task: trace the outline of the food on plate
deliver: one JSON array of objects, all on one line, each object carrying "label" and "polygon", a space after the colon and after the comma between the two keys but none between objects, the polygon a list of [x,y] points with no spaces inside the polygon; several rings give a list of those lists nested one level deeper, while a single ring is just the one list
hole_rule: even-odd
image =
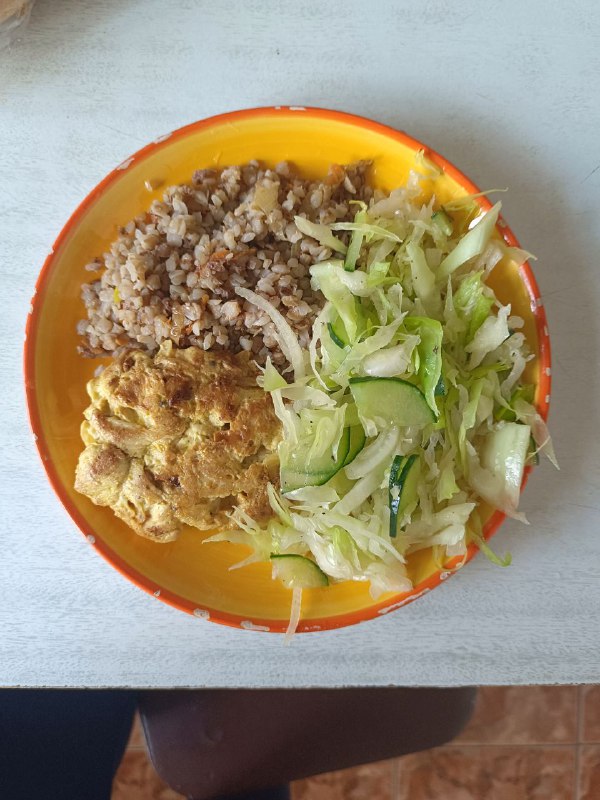
[{"label": "food on plate", "polygon": [[311,287],[309,269],[313,263],[329,258],[333,252],[327,242],[319,243],[295,224],[294,217],[300,215],[312,224],[326,224],[354,218],[353,200],[368,200],[373,193],[365,178],[367,161],[348,166],[333,165],[324,179],[312,181],[299,177],[288,163],[280,163],[273,171],[253,162],[221,170],[203,169],[196,172],[191,183],[167,188],[162,200],[153,201],[148,213],[124,225],[109,252],[86,267],[98,275],[82,289],[87,318],[79,323],[82,355],[93,356],[115,355],[127,346],[154,352],[162,342],[170,340],[178,347],[194,346],[207,350],[247,350],[258,363],[264,364],[268,355],[276,365],[284,364],[270,317],[252,305],[244,308],[235,290],[239,285],[257,291],[279,309],[304,347],[309,343],[312,324],[323,298]]},{"label": "food on plate", "polygon": [[367,162],[331,168],[323,181],[302,180],[286,163],[267,171],[256,163],[195,173],[193,184],[173,187],[145,215],[125,227],[107,255],[90,266],[101,275],[82,290],[88,318],[79,324],[83,355],[112,355],[115,361],[87,386],[91,400],[81,432],[86,445],[77,469],[76,489],[111,509],[138,533],[160,542],[175,539],[184,524],[218,531],[205,540],[247,544],[251,552],[238,566],[258,561],[271,562],[273,576],[293,591],[290,633],[299,620],[302,590],[350,580],[370,582],[372,596],[412,589],[407,560],[411,553],[431,547],[438,564],[457,568],[473,541],[496,563],[509,563],[492,552],[482,536],[482,503],[524,521],[517,504],[525,468],[543,452],[556,463],[547,429],[536,409],[527,366],[533,355],[524,332],[524,321],[496,297],[487,278],[503,259],[522,264],[530,254],[505,244],[496,232],[500,202],[484,213],[475,195],[440,204],[424,187],[424,181],[436,176],[436,168],[420,155],[406,185],[386,194],[368,187]]},{"label": "food on plate", "polygon": [[86,446],[77,465],[75,488],[97,504],[108,506],[138,534],[162,543],[176,539],[184,523],[203,530],[228,525],[228,515],[236,508],[262,521],[272,515],[266,488],[278,485],[278,463],[276,448],[281,436],[281,425],[274,413],[271,398],[255,385],[257,372],[247,353],[207,352],[198,348],[175,349],[169,341],[163,343],[155,356],[139,351],[124,352],[87,385],[91,403],[85,412],[81,435]]}]

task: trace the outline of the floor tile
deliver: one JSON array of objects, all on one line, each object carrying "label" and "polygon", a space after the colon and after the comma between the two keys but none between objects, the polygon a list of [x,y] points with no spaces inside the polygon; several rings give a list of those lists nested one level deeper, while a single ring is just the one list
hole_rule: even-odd
[{"label": "floor tile", "polygon": [[127,747],[128,750],[132,749],[136,750],[145,749],[145,740],[140,717],[136,712],[134,719]]},{"label": "floor tile", "polygon": [[168,788],[159,778],[145,752],[131,750],[126,752],[114,780],[111,800],[186,800],[182,796]]},{"label": "floor tile", "polygon": [[295,782],[292,786],[292,800],[392,800],[392,777],[393,761],[386,761],[373,764],[369,764],[318,776]]},{"label": "floor tile", "polygon": [[574,800],[575,776],[575,747],[477,746],[450,747],[399,758],[399,789],[395,800]]},{"label": "floor tile", "polygon": [[578,688],[571,686],[529,686],[512,687],[484,687],[479,690],[474,716],[465,730],[455,741],[461,743],[486,744],[549,744],[576,743],[577,737]]},{"label": "floor tile", "polygon": [[582,697],[582,741],[588,743],[600,743],[600,686],[595,685],[581,687]]},{"label": "floor tile", "polygon": [[587,745],[580,748],[580,773],[579,796],[578,800],[597,800],[600,796],[600,745]]}]

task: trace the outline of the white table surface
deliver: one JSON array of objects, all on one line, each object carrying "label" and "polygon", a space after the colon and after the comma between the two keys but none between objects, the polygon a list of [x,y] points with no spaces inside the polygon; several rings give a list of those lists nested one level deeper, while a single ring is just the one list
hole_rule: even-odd
[{"label": "white table surface", "polygon": [[[547,2],[483,2],[468,6],[448,2],[220,0],[38,0],[25,38],[0,56],[0,290],[7,310],[0,315],[0,453],[0,686],[245,686],[430,685],[600,682],[600,405],[599,398],[600,197],[600,6],[587,0],[574,0],[557,11]],[[36,274],[56,235],[77,203],[113,166],[154,137],[194,120],[231,109],[276,104],[334,107],[368,116],[403,129],[439,150],[483,187],[511,187],[503,199],[505,216],[522,242],[540,257],[535,269],[547,307],[554,354],[551,423],[562,472],[544,464],[534,473],[522,501],[532,525],[506,524],[493,545],[513,551],[514,565],[502,571],[480,557],[449,582],[406,608],[358,627],[297,637],[288,649],[276,635],[230,630],[175,611],[136,589],[100,558],[80,535],[47,485],[26,421],[21,372],[23,329]]]}]

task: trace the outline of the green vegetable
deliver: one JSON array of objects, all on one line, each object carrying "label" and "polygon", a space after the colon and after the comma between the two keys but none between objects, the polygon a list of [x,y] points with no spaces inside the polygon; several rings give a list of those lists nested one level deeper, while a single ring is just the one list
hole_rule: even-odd
[{"label": "green vegetable", "polygon": [[496,554],[484,538],[481,520],[478,512],[474,512],[471,517],[470,524],[468,531],[468,535],[469,539],[475,542],[483,554],[487,557],[489,561],[497,566],[504,567],[508,567],[512,562],[512,557],[509,552],[505,553],[504,557],[501,557]]},{"label": "green vegetable", "polygon": [[339,270],[344,268],[330,262],[323,262],[312,266],[311,273],[315,285],[332,304],[344,327],[349,340],[352,342],[356,340],[359,330],[360,321],[359,310],[355,297],[347,286],[339,281]]},{"label": "green vegetable", "polygon": [[489,316],[494,304],[494,299],[483,294],[481,294],[477,299],[473,308],[469,322],[467,340],[471,341],[479,329]]},{"label": "green vegetable", "polygon": [[543,453],[550,461],[556,469],[560,469],[558,463],[554,450],[551,438],[546,424],[532,404],[527,402],[523,399],[519,398],[514,401],[514,408],[518,421],[530,426],[533,438],[535,442],[538,453]]},{"label": "green vegetable", "polygon": [[510,335],[507,322],[511,307],[507,306],[499,309],[497,316],[489,316],[477,330],[472,340],[465,346],[465,351],[471,355],[470,362],[471,368],[477,367],[486,356],[498,348]]},{"label": "green vegetable", "polygon": [[340,253],[346,253],[347,249],[345,244],[339,239],[332,234],[332,229],[328,226],[312,222],[301,216],[295,216],[294,221],[296,226],[300,232],[317,240],[320,244]]},{"label": "green vegetable", "polygon": [[262,383],[264,390],[269,392],[281,388],[287,387],[287,383],[285,380],[272,364],[269,356],[267,360],[263,376]]},{"label": "green vegetable", "polygon": [[335,327],[332,322],[327,323],[327,328],[330,336],[332,340],[339,348],[343,349],[349,344],[345,339],[346,334],[345,330],[342,330],[343,327],[340,320],[337,320]]},{"label": "green vegetable", "polygon": [[453,459],[449,463],[444,465],[441,469],[436,490],[436,498],[439,503],[450,500],[460,491],[456,483],[456,469]]},{"label": "green vegetable", "polygon": [[505,422],[485,436],[480,452],[482,456],[478,459],[473,447],[468,448],[470,452],[469,479],[472,487],[487,501],[510,516],[524,521],[523,515],[517,512],[517,508],[523,474],[530,442],[531,430],[529,426],[510,422]]},{"label": "green vegetable", "polygon": [[465,212],[472,207],[478,209],[481,207],[474,201],[482,197],[486,197],[491,194],[507,192],[509,188],[496,188],[476,193],[468,194],[445,203],[444,206],[446,210],[455,211],[460,211]]},{"label": "green vegetable", "polygon": [[353,230],[349,245],[344,262],[344,269],[348,271],[354,271],[356,267],[356,263],[360,254],[361,249],[365,237],[365,233],[361,226],[366,222],[367,216],[366,210],[359,210],[355,216],[355,223],[358,227]]},{"label": "green vegetable", "polygon": [[391,538],[396,538],[398,520],[409,506],[416,503],[418,499],[417,489],[420,471],[418,457],[414,454],[409,456],[395,456],[390,471],[388,493],[389,502],[390,520],[389,534]]},{"label": "green vegetable", "polygon": [[364,448],[366,440],[366,436],[362,425],[358,424],[352,426],[350,429],[350,436],[348,452],[345,458],[343,466],[346,467],[354,461],[356,457]]},{"label": "green vegetable", "polygon": [[362,370],[368,375],[376,377],[393,377],[401,375],[408,371],[415,349],[420,341],[420,337],[415,335],[408,335],[403,337],[403,341],[396,345],[380,349],[365,356],[362,360]]},{"label": "green vegetable", "polygon": [[360,452],[353,462],[346,466],[345,473],[348,478],[355,480],[368,476],[383,474],[397,448],[399,435],[397,430],[391,428],[383,431]]},{"label": "green vegetable", "polygon": [[294,369],[295,380],[300,380],[305,376],[304,357],[300,345],[288,322],[278,310],[268,301],[260,295],[243,287],[235,287],[236,293],[249,302],[255,305],[267,314],[271,319],[274,325],[279,346]]},{"label": "green vegetable", "polygon": [[540,461],[539,453],[537,447],[533,434],[530,439],[526,462],[527,465],[539,465]]},{"label": "green vegetable", "polygon": [[425,303],[430,302],[435,292],[435,275],[428,265],[425,254],[422,248],[413,242],[408,242],[406,246],[406,251],[409,258],[411,270],[413,288],[416,296]]},{"label": "green vegetable", "polygon": [[271,554],[270,558],[272,565],[272,574],[274,579],[279,579],[287,589],[299,588],[303,589],[324,587],[329,584],[328,577],[315,562],[301,555],[293,554]]},{"label": "green vegetable", "polygon": [[473,382],[468,399],[462,410],[462,416],[458,430],[457,438],[458,454],[462,465],[467,464],[466,442],[469,431],[475,426],[476,422],[478,409],[485,383],[483,378]]},{"label": "green vegetable", "polygon": [[290,492],[302,487],[322,485],[332,478],[344,465],[349,452],[350,444],[350,428],[345,428],[343,432],[337,448],[337,453],[333,453],[332,447],[327,448],[323,454],[319,455],[310,454],[314,441],[310,434],[306,435],[297,445],[289,447],[283,447],[280,453],[280,476],[281,486],[284,493]]},{"label": "green vegetable", "polygon": [[442,209],[433,213],[431,218],[433,223],[440,228],[443,234],[449,237],[453,234],[453,222],[450,216]]},{"label": "green vegetable", "polygon": [[479,328],[490,315],[494,302],[494,297],[486,293],[486,288],[483,282],[483,271],[479,271],[464,278],[454,296],[454,306],[459,317],[464,320],[467,326],[466,342],[471,341]]},{"label": "green vegetable", "polygon": [[434,421],[435,417],[423,393],[417,386],[399,378],[384,378],[358,377],[350,379],[350,388],[361,417],[372,421],[379,427],[388,425],[400,427],[411,426],[422,427]]},{"label": "green vegetable", "polygon": [[368,327],[361,336],[359,341],[354,342],[346,352],[338,370],[334,372],[332,376],[340,386],[346,386],[351,375],[358,369],[362,371],[369,372],[370,355],[383,351],[396,337],[402,320],[398,319],[382,327]]},{"label": "green vegetable", "polygon": [[455,248],[443,259],[437,272],[438,278],[444,280],[457,269],[472,258],[482,253],[489,241],[495,228],[502,204],[498,202],[462,237]]},{"label": "green vegetable", "polygon": [[509,403],[509,408],[502,406],[498,408],[493,417],[498,421],[503,420],[513,422],[517,420],[517,413],[513,410],[516,403],[521,400],[527,403],[532,403],[534,398],[535,388],[533,385],[525,385],[517,387],[514,391],[511,396]]},{"label": "green vegetable", "polygon": [[358,221],[352,223],[346,222],[334,223],[330,226],[331,230],[340,231],[352,231],[357,232],[372,239],[388,239],[395,242],[401,241],[398,235],[384,227],[380,225],[371,224]]},{"label": "green vegetable", "polygon": [[512,562],[512,556],[508,551],[503,558],[496,554],[483,537],[471,531],[470,535],[480,549],[491,563],[504,568],[510,566]]},{"label": "green vegetable", "polygon": [[436,416],[439,414],[435,398],[437,388],[441,377],[442,363],[442,349],[443,331],[441,323],[434,319],[419,317],[408,317],[404,323],[407,330],[419,334],[420,342],[417,348],[419,355],[418,377],[424,394],[429,405]]}]

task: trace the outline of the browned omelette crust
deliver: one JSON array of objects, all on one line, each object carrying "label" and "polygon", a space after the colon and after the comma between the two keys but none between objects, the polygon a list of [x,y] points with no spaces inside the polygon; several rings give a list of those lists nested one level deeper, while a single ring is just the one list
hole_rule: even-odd
[{"label": "browned omelette crust", "polygon": [[154,357],[140,351],[126,352],[87,385],[92,404],[85,410],[82,437],[86,447],[79,459],[74,487],[97,504],[108,506],[137,533],[157,541],[175,540],[184,523],[203,530],[228,526],[227,514],[237,507],[259,521],[273,516],[267,493],[268,482],[278,485],[278,461],[276,453],[282,430],[273,409],[271,397],[256,385],[257,372],[246,353],[208,352],[192,347],[180,351],[165,343]]}]

